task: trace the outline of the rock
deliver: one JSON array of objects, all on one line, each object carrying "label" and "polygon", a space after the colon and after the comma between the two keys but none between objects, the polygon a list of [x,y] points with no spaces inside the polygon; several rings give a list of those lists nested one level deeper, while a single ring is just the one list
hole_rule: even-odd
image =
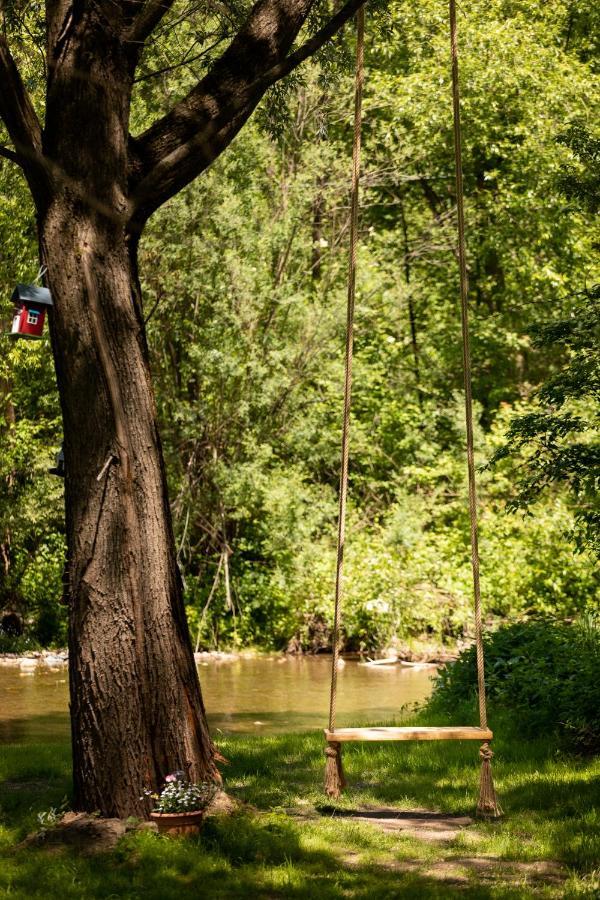
[{"label": "rock", "polygon": [[127,829],[126,822],[119,819],[104,819],[83,813],[67,812],[56,826],[28,836],[21,846],[31,846],[55,848],[61,845],[73,846],[80,850],[83,854],[90,855],[107,852],[114,849],[118,841],[125,833]]},{"label": "rock", "polygon": [[240,809],[240,803],[229,796],[225,791],[219,790],[207,808],[206,817],[229,815]]},{"label": "rock", "polygon": [[29,669],[36,668],[38,663],[38,659],[33,658],[24,657],[19,659],[19,667],[22,669]]},{"label": "rock", "polygon": [[42,663],[50,667],[60,667],[64,664],[64,660],[58,655],[49,654],[42,657]]},{"label": "rock", "polygon": [[136,826],[135,830],[141,832],[146,831],[154,833],[158,833],[159,829],[157,823],[153,821],[142,821]]}]

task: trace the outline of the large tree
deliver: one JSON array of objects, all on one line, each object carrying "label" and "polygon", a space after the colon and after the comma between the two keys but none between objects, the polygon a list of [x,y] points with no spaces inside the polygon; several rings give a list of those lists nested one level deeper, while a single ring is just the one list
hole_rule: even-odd
[{"label": "large tree", "polygon": [[[225,150],[268,90],[327,42],[360,7],[362,0],[350,0],[333,14],[315,0],[259,0],[239,19],[239,4],[190,4],[195,16],[210,18],[223,14],[237,25],[226,48],[184,97],[141,134],[130,135],[129,122],[136,71],[151,35],[191,8],[176,9],[174,0],[47,0],[45,8],[45,117],[41,122],[9,45],[11,32],[18,35],[18,9],[4,7],[8,25],[0,36],[0,114],[13,147],[0,147],[0,154],[22,167],[35,204],[41,260],[54,301],[50,325],[65,434],[67,565],[72,735],[76,808],[120,816],[145,813],[142,787],[159,783],[170,770],[185,769],[193,780],[218,778],[185,618],[150,371],[137,260],[138,241],[151,214],[201,173]],[[303,42],[295,43],[309,16],[317,24]]]}]

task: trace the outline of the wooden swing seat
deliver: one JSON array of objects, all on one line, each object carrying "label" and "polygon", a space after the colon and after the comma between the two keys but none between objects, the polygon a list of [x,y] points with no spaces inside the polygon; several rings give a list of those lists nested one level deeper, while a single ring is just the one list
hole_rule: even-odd
[{"label": "wooden swing seat", "polygon": [[333,731],[326,729],[324,731],[327,742],[333,743],[355,741],[421,741],[444,740],[477,740],[483,742],[492,740],[493,734],[492,730],[476,727],[462,726],[426,727],[382,727],[344,728]]},{"label": "wooden swing seat", "polygon": [[328,728],[323,731],[327,742],[325,750],[326,763],[324,789],[329,798],[338,798],[345,784],[342,762],[342,743],[366,741],[414,741],[467,740],[480,742],[479,754],[481,759],[480,793],[477,811],[482,817],[495,818],[503,814],[497,800],[491,774],[492,751],[489,744],[494,735],[487,727],[484,669],[484,655],[477,530],[477,504],[475,476],[470,347],[468,315],[468,278],[465,239],[464,202],[461,151],[460,110],[456,16],[456,0],[449,0],[452,71],[452,87],[458,252],[465,409],[468,489],[475,621],[475,636],[480,727],[467,726],[335,728],[341,616],[343,589],[343,573],[348,485],[349,441],[356,288],[356,272],[358,237],[362,96],[364,73],[364,5],[357,10],[357,24],[350,230],[347,303],[344,393],[336,571],[329,717]]}]

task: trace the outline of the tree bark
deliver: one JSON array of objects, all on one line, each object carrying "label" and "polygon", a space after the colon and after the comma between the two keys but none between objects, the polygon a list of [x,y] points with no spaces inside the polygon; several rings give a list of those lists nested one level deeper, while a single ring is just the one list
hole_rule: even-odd
[{"label": "tree bark", "polygon": [[40,248],[54,302],[50,325],[64,425],[66,528],[68,555],[66,595],[69,605],[69,655],[75,808],[110,816],[144,815],[150,806],[142,790],[160,786],[167,774],[181,768],[193,780],[218,779],[184,609],[149,364],[137,268],[137,239],[128,232],[128,121],[134,62],[132,47],[119,37],[119,22],[109,23],[92,8],[73,21],[52,54],[61,61],[50,72],[43,145],[53,182],[52,200],[39,210]]},{"label": "tree bark", "polygon": [[70,687],[76,808],[112,816],[140,815],[147,811],[147,801],[141,799],[143,787],[157,787],[168,773],[181,768],[194,780],[218,778],[184,611],[142,316],[137,297],[136,273],[122,228],[92,211],[82,211],[63,195],[52,204],[41,226],[42,251],[55,301],[52,320],[52,333],[65,431],[65,484],[67,517]]},{"label": "tree bark", "polygon": [[413,366],[417,396],[420,409],[423,407],[423,396],[421,386],[419,348],[417,333],[416,317],[411,289],[410,246],[408,232],[408,226],[405,213],[404,204],[404,198],[401,198],[400,205],[401,225],[402,225],[404,248],[404,269],[405,281],[407,292],[407,299],[413,360]]}]

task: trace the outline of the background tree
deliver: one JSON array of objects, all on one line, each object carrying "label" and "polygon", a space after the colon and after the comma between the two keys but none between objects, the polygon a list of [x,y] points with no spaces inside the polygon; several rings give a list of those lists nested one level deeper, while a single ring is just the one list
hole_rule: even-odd
[{"label": "background tree", "polygon": [[[348,80],[332,86],[330,72],[313,68],[286,96],[285,114],[274,133],[265,114],[247,128],[229,155],[161,212],[142,243],[146,290],[158,302],[148,328],[158,392],[190,618],[204,648],[238,643],[315,650],[328,648],[339,432],[339,391],[344,333],[344,239],[348,213],[347,172],[351,135],[339,100],[352,92]],[[351,469],[353,514],[348,549],[346,647],[374,649],[429,634],[439,639],[467,636],[471,619],[460,397],[460,344],[457,314],[451,120],[448,107],[447,24],[436,3],[390,5],[383,37],[371,32],[367,44],[362,212]],[[498,446],[512,406],[527,409],[533,387],[556,362],[531,344],[530,325],[558,314],[556,295],[595,273],[593,218],[590,213],[567,208],[556,178],[573,151],[556,141],[557,129],[572,116],[587,116],[592,73],[573,45],[564,51],[564,6],[546,8],[473,4],[461,28],[470,269],[471,273],[475,395],[479,404],[478,453],[482,463]],[[482,476],[482,558],[487,612],[498,618],[529,610],[545,610],[571,616],[597,602],[599,583],[595,563],[584,555],[574,560],[565,532],[572,528],[572,507],[564,490],[548,494],[528,520],[504,515],[515,483],[498,471]],[[320,279],[313,280],[313,210],[318,196],[321,213]],[[229,600],[225,584],[220,533],[223,511],[231,554]],[[183,270],[187,271],[184,318],[167,285]],[[209,433],[220,442],[217,464],[196,449]],[[415,373],[411,317],[416,328],[421,374],[421,404]]]},{"label": "background tree", "polygon": [[[572,535],[578,548],[600,555],[600,348],[600,284],[579,292],[563,304],[562,315],[558,320],[538,327],[533,334],[534,346],[558,355],[559,366],[537,391],[533,410],[512,419],[507,434],[507,442],[493,455],[492,464],[513,455],[520,461],[518,492],[509,505],[514,509],[529,510],[533,503],[559,483],[567,486],[575,508],[575,519]],[[574,152],[574,161],[563,168],[559,182],[567,197],[577,206],[582,207],[595,215],[600,207],[600,141],[579,124],[575,124],[558,138]]]}]

